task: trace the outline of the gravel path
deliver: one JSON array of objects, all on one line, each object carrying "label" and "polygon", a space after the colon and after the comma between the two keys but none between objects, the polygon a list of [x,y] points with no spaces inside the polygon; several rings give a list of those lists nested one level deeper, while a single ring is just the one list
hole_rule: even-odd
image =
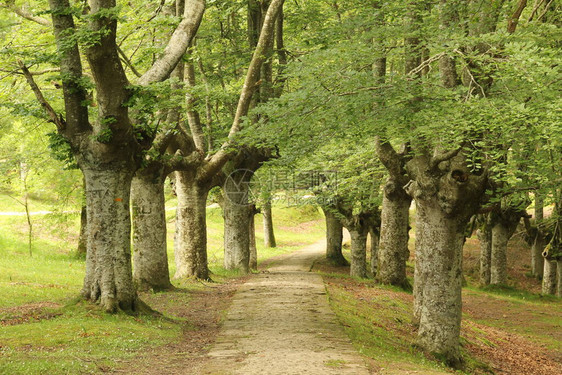
[{"label": "gravel path", "polygon": [[264,273],[257,275],[244,284],[236,294],[215,344],[209,353],[210,360],[201,374],[209,375],[254,374],[258,375],[325,374],[351,374],[358,375],[369,374],[364,361],[351,344],[330,308],[322,279],[319,275],[309,272],[314,260],[324,255],[324,240],[285,257],[278,261]]}]

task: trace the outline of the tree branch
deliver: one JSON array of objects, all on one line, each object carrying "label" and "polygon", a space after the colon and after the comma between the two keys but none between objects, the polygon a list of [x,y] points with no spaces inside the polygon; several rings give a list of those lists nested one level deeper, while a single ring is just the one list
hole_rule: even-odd
[{"label": "tree branch", "polygon": [[527,0],[520,0],[520,1],[516,9],[511,17],[509,18],[507,28],[507,32],[511,34],[513,34],[514,33],[516,29],[521,15],[523,11],[527,5]]},{"label": "tree branch", "polygon": [[87,96],[85,90],[79,81],[83,78],[82,64],[77,42],[74,39],[69,46],[69,41],[74,37],[75,27],[73,16],[66,11],[70,8],[69,0],[49,0],[52,17],[52,21],[58,52],[60,56],[60,70],[62,78],[66,117],[66,127],[65,132],[71,141],[74,136],[91,130],[91,126],[88,117],[88,109],[86,103]]},{"label": "tree branch", "polygon": [[272,0],[265,17],[261,31],[258,43],[251,60],[239,100],[234,119],[227,140],[218,152],[212,156],[201,174],[201,179],[206,179],[210,177],[219,170],[226,162],[232,153],[228,150],[232,145],[233,140],[235,136],[241,129],[241,121],[248,113],[252,97],[258,86],[257,82],[263,62],[265,61],[267,49],[273,36],[276,20],[279,13],[283,6],[284,0]]},{"label": "tree branch", "polygon": [[43,26],[51,26],[51,22],[47,19],[37,16],[32,13],[21,7],[16,6],[14,0],[6,0],[2,7],[9,9],[15,13],[23,18],[34,22]]},{"label": "tree branch", "polygon": [[118,52],[122,59],[122,60],[131,70],[137,77],[141,77],[141,75],[134,66],[123,50],[118,46],[117,47]]},{"label": "tree branch", "polygon": [[[202,153],[205,153],[205,138],[202,127],[199,112],[194,108],[197,100],[189,91],[187,94],[187,118],[191,133],[197,149]],[[194,65],[192,61],[188,61],[186,64],[186,81],[189,87],[192,88],[196,85],[195,70]]]},{"label": "tree branch", "polygon": [[461,145],[461,146],[454,150],[449,151],[441,154],[437,154],[432,157],[430,163],[430,168],[432,169],[436,168],[439,164],[440,163],[451,159],[458,155],[459,153],[462,149],[464,145]]},{"label": "tree branch", "polygon": [[399,176],[401,171],[400,162],[400,157],[389,142],[385,140],[381,140],[381,137],[377,136],[375,138],[375,146],[376,152],[381,162],[389,172],[390,176]]},{"label": "tree branch", "polygon": [[47,101],[43,95],[40,89],[34,80],[32,75],[22,61],[18,61],[21,70],[37,99],[43,108],[50,120],[52,122],[56,125],[57,129],[60,133],[64,132],[66,125],[64,121],[55,111],[52,107]]},{"label": "tree branch", "polygon": [[142,75],[138,82],[141,85],[147,85],[151,83],[165,80],[171,73],[177,64],[182,58],[196,33],[199,27],[206,5],[204,0],[186,0],[185,5],[185,9],[183,19],[178,26],[172,35],[161,57],[157,59],[150,69]]}]

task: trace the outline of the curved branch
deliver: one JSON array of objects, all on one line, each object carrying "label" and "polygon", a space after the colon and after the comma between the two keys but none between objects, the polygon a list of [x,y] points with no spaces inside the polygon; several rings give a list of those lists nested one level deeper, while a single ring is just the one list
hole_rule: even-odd
[{"label": "curved branch", "polygon": [[51,22],[49,20],[42,17],[36,16],[32,13],[21,7],[16,6],[14,0],[5,1],[5,5],[2,5],[2,7],[9,9],[18,15],[23,18],[34,22],[43,26],[51,26]]},{"label": "curved branch", "polygon": [[172,35],[161,57],[153,64],[149,70],[142,75],[138,82],[141,85],[147,85],[151,83],[165,80],[171,73],[185,53],[197,31],[201,22],[205,9],[205,0],[187,0],[185,4],[185,9],[183,19],[178,26]]},{"label": "curved branch", "polygon": [[277,17],[283,6],[284,0],[272,0],[265,17],[258,42],[251,61],[248,70],[239,100],[234,119],[227,140],[218,152],[212,156],[201,174],[201,178],[206,179],[222,168],[232,154],[228,149],[232,146],[233,140],[235,136],[241,129],[241,121],[248,113],[252,97],[258,86],[257,81],[260,74],[261,67],[266,58],[267,50],[273,37]]}]

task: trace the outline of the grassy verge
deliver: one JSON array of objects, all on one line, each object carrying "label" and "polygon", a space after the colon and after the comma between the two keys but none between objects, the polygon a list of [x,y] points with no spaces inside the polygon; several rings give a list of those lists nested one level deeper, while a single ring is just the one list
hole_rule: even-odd
[{"label": "grassy verge", "polygon": [[[552,297],[546,297],[509,287],[500,287],[480,289],[469,287],[463,290],[463,320],[461,330],[461,349],[465,363],[464,369],[455,373],[464,374],[482,374],[505,373],[515,374],[548,373],[562,369],[560,323],[562,319],[562,301]],[[349,277],[346,273],[346,268],[333,267],[324,261],[314,266],[323,276],[328,292],[331,305],[357,350],[373,361],[373,368],[381,374],[408,374],[412,373],[435,374],[455,372],[432,357],[415,348],[416,329],[411,323],[413,300],[412,294],[393,287],[378,285],[370,280],[361,280]]]}]

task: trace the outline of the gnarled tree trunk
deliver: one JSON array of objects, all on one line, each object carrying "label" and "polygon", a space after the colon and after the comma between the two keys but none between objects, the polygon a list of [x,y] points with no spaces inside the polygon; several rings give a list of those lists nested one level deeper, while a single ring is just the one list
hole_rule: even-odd
[{"label": "gnarled tree trunk", "polygon": [[558,259],[560,260],[557,260],[557,279],[556,294],[558,297],[562,297],[562,260]]},{"label": "gnarled tree trunk", "polygon": [[167,238],[165,211],[164,182],[166,176],[162,168],[149,168],[137,171],[132,182],[131,191],[133,234],[133,280],[139,290],[150,290],[159,291],[173,287],[170,281],[167,251]]},{"label": "gnarled tree trunk", "polygon": [[476,213],[485,190],[486,174],[474,175],[468,170],[464,156],[459,155],[460,149],[430,157],[426,155],[417,156],[408,163],[408,172],[415,179],[407,186],[407,191],[415,200],[417,208],[416,249],[416,262],[414,296],[414,317],[419,323],[417,343],[425,350],[435,354],[453,367],[458,367],[462,361],[459,347],[460,325],[461,320],[462,256],[466,227],[472,215]]},{"label": "gnarled tree trunk", "polygon": [[175,171],[176,181],[175,187],[178,200],[176,215],[176,231],[174,239],[174,245],[176,268],[176,272],[173,278],[193,277],[206,280],[210,279],[207,258],[206,202],[209,189],[206,185],[199,183],[194,177],[192,172],[180,171]]},{"label": "gnarled tree trunk", "polygon": [[343,225],[333,212],[332,213],[329,209],[322,207],[325,216],[326,226],[326,258],[330,261],[337,265],[347,265],[349,264],[342,253],[343,231]]},{"label": "gnarled tree trunk", "polygon": [[390,284],[405,287],[409,286],[406,276],[406,262],[409,257],[408,243],[409,239],[409,208],[411,203],[411,199],[404,191],[401,186],[397,186],[393,179],[389,179],[386,184],[383,199],[381,217],[381,223],[377,280],[381,283],[386,284]]},{"label": "gnarled tree trunk", "polygon": [[130,189],[133,172],[129,165],[100,169],[89,167],[82,169],[86,180],[87,214],[89,222],[88,239],[89,246],[86,261],[86,273],[82,293],[84,297],[94,302],[98,302],[102,308],[108,312],[114,312],[120,309],[126,311],[136,311],[137,295],[132,280],[130,242],[130,222],[129,199]]}]

